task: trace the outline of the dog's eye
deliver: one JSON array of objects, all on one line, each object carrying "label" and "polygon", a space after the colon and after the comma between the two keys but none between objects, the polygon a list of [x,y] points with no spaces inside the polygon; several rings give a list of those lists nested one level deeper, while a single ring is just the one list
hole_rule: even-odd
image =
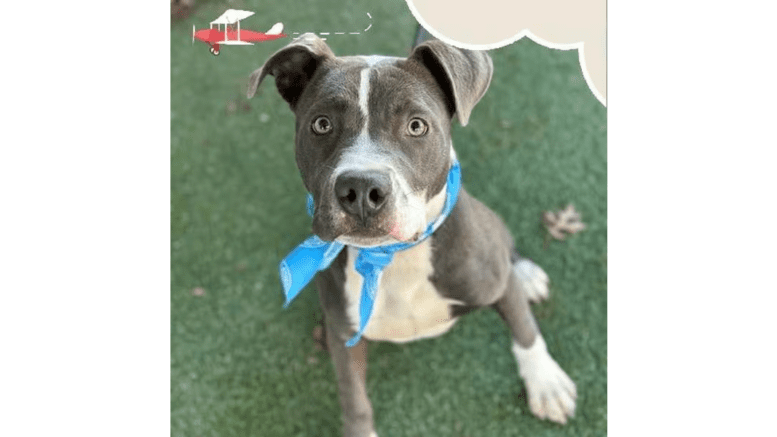
[{"label": "dog's eye", "polygon": [[332,124],[330,120],[325,116],[320,116],[316,118],[312,124],[312,129],[315,134],[322,135],[327,133],[332,130]]},{"label": "dog's eye", "polygon": [[412,118],[408,125],[408,133],[412,136],[416,136],[416,137],[425,135],[428,129],[426,122],[419,118]]}]

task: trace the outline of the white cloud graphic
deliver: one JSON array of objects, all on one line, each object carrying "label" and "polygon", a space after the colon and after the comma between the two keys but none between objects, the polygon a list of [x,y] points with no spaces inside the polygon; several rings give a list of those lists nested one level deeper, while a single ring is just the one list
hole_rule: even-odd
[{"label": "white cloud graphic", "polygon": [[405,0],[417,21],[437,38],[450,44],[467,49],[489,50],[505,46],[525,36],[546,47],[562,50],[577,49],[583,74],[589,87],[600,102],[606,106],[606,0],[549,0],[537,1],[515,0]]}]

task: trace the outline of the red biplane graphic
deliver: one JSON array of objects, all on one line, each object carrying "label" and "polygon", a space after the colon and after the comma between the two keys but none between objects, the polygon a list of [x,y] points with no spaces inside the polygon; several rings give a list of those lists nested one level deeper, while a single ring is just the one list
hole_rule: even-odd
[{"label": "red biplane graphic", "polygon": [[[220,51],[220,45],[253,45],[253,42],[270,41],[288,36],[283,33],[283,23],[277,23],[270,28],[267,32],[259,32],[248,30],[241,30],[240,25],[240,21],[253,15],[254,12],[249,11],[229,9],[216,19],[210,23],[210,28],[197,31],[193,25],[192,42],[196,39],[202,41],[210,46],[210,52],[214,55],[219,55]],[[223,30],[220,28],[223,24]]]}]

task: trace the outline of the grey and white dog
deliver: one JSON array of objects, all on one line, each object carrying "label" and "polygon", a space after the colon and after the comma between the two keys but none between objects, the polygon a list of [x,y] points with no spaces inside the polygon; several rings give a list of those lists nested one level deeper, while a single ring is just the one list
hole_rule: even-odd
[{"label": "grey and white dog", "polygon": [[250,98],[267,75],[274,76],[277,89],[296,115],[296,160],[305,186],[314,198],[313,232],[323,240],[344,242],[346,247],[328,269],[317,274],[316,282],[325,316],[326,337],[336,372],[346,437],[375,436],[373,410],[366,389],[366,340],[404,342],[440,335],[450,329],[458,317],[480,306],[494,307],[512,332],[513,352],[526,385],[530,409],[536,416],[564,424],[575,412],[576,386],[549,354],[528,304],[548,297],[548,278],[539,266],[518,256],[506,225],[489,209],[462,189],[451,213],[434,234],[411,248],[398,253],[382,273],[372,315],[362,338],[352,349],[343,344],[357,332],[362,278],[355,270],[354,261],[359,248],[417,240],[429,222],[440,216],[445,198],[448,171],[456,158],[449,129],[454,115],[463,126],[490,84],[494,65],[487,53],[457,49],[436,40],[417,45],[408,58],[373,56],[336,57],[324,41],[312,34],[304,34],[270,57],[265,64],[251,75],[248,92]]}]

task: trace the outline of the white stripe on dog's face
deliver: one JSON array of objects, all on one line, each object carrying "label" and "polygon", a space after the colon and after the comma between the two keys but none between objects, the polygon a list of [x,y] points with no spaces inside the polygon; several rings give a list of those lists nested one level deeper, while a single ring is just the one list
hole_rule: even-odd
[{"label": "white stripe on dog's face", "polygon": [[362,114],[365,118],[364,132],[366,131],[369,121],[368,99],[370,86],[369,79],[371,68],[368,67],[361,71],[360,81],[359,96],[359,103],[361,110]]},{"label": "white stripe on dog's face", "polygon": [[332,176],[333,183],[339,175],[347,171],[389,171],[391,174],[395,172],[391,167],[385,153],[381,153],[377,146],[371,140],[368,132],[369,120],[368,99],[370,87],[370,74],[371,68],[362,69],[360,76],[359,95],[359,104],[364,120],[364,124],[358,136],[353,143],[343,154]]}]

